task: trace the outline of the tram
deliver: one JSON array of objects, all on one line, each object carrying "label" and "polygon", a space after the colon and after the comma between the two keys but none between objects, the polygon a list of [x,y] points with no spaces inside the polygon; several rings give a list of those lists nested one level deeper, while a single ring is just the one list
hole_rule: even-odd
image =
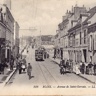
[{"label": "tram", "polygon": [[38,61],[44,61],[44,58],[45,48],[41,48],[41,47],[35,50],[35,60]]}]

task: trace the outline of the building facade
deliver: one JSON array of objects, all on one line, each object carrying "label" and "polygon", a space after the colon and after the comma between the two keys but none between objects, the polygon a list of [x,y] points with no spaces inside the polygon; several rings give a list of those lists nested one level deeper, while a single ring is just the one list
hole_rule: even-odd
[{"label": "building facade", "polygon": [[6,33],[6,26],[3,21],[3,16],[2,9],[0,9],[0,64],[5,58],[5,45]]},{"label": "building facade", "polygon": [[62,21],[58,26],[58,30],[56,31],[55,40],[55,54],[57,58],[61,58],[62,60],[61,56],[62,58],[61,52],[62,54],[62,48],[63,50],[63,59],[70,59],[74,61],[72,62],[82,62],[80,61],[88,63],[89,62],[96,63],[96,58],[95,60],[96,56],[96,6],[92,8],[87,11],[85,7],[84,6],[82,7],[75,6],[72,10],[72,12],[70,11],[68,12],[67,10],[66,16],[63,16],[63,20]]},{"label": "building facade", "polygon": [[68,31],[71,27],[75,26],[81,13],[85,13],[86,12],[86,8],[84,6],[82,7],[78,7],[77,4],[74,8],[73,6],[71,11],[69,11],[67,10],[66,14],[67,15],[63,16],[63,20],[62,21],[58,26],[58,30],[56,36],[57,36],[55,40],[56,40],[55,45],[55,46],[59,47],[55,49],[59,50],[57,51],[58,53],[57,54],[59,54],[59,57],[56,55],[58,59],[59,58],[62,58],[63,55],[63,59],[69,59],[70,56],[69,55],[68,44],[69,46],[69,39],[68,41],[69,38]]},{"label": "building facade", "polygon": [[[2,40],[3,37],[4,41],[3,52],[0,52],[4,55],[2,56],[1,54],[2,58],[6,59],[5,58],[10,62],[11,58],[11,55],[13,55],[14,41],[14,21],[15,21],[13,16],[11,12],[7,6],[8,5],[2,4],[4,5],[0,5],[0,21],[1,19],[0,28],[1,29],[0,32],[1,36],[0,34]],[[18,35],[17,32],[16,35]]]},{"label": "building facade", "polygon": [[16,57],[19,53],[19,28],[20,28],[18,23],[15,21],[14,24],[14,43],[13,52],[15,59]]}]

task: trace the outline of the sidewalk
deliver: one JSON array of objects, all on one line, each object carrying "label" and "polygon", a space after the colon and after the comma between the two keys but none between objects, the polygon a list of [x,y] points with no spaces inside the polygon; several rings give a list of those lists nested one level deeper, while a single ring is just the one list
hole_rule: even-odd
[{"label": "sidewalk", "polygon": [[[83,78],[92,83],[96,84],[96,76],[92,75],[82,74],[77,75]],[[54,62],[59,65],[60,63],[60,59],[55,59],[51,57],[49,58]],[[74,74],[76,73],[74,72],[73,72]]]},{"label": "sidewalk", "polygon": [[9,68],[5,68],[4,74],[0,74],[0,87],[4,87],[11,78],[16,71],[16,68],[12,69],[14,70],[12,71],[11,72]]}]

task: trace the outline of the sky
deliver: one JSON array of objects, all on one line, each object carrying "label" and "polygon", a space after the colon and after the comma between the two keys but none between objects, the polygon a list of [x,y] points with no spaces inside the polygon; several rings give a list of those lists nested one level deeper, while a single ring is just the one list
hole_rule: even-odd
[{"label": "sky", "polygon": [[[90,7],[91,8],[95,6],[96,4],[96,0],[11,0],[11,11],[15,19],[19,24],[20,27],[20,37],[23,36],[32,36],[41,35],[39,34],[44,35],[55,35],[56,33],[57,28],[58,30],[58,25],[61,21],[62,23],[62,16],[64,16],[67,10],[71,10],[73,5],[74,7],[77,3],[78,6],[83,6],[83,5],[88,8]],[[4,3],[4,0],[0,0],[0,4]],[[27,30],[25,30],[21,30],[21,29],[25,29]],[[34,28],[37,30],[33,30]],[[28,29],[32,29],[30,30],[28,30],[26,29]]]}]

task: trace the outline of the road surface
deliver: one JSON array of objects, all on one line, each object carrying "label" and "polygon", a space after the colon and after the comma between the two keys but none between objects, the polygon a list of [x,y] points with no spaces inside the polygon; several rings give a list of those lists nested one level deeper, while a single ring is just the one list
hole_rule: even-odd
[{"label": "road surface", "polygon": [[34,49],[30,48],[29,49],[29,53],[27,55],[27,59],[26,57],[27,63],[31,63],[32,67],[32,77],[29,81],[28,75],[25,73],[19,74],[18,70],[16,74],[15,74],[7,85],[9,87],[14,88],[12,87],[16,86],[18,87],[19,85],[19,88],[24,86],[28,87],[27,86],[29,87],[30,86],[34,88],[35,87],[45,88],[49,87],[47,88],[53,87],[51,88],[63,87],[68,86],[66,85],[73,87],[77,86],[79,87],[83,87],[87,85],[88,85],[88,86],[92,84],[88,81],[80,77],[73,73],[67,73],[63,75],[60,74],[60,69],[58,65],[59,64],[54,63],[51,59],[47,59],[44,61],[35,61],[35,53]]}]

